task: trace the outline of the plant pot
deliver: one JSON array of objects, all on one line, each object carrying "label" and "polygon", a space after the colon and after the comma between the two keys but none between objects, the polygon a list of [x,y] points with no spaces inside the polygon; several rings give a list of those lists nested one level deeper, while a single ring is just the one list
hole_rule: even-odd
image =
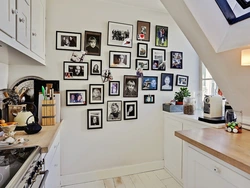
[{"label": "plant pot", "polygon": [[176,101],[176,105],[183,105],[183,101],[179,102],[180,101]]}]

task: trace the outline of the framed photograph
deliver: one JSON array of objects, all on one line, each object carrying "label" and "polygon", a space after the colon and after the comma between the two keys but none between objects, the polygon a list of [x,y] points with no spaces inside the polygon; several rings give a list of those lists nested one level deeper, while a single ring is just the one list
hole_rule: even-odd
[{"label": "framed photograph", "polygon": [[91,60],[90,63],[90,74],[93,75],[101,75],[102,73],[102,60]]},{"label": "framed photograph", "polygon": [[90,100],[89,103],[92,104],[104,104],[104,84],[90,84],[89,87],[89,96]]},{"label": "framed photograph", "polygon": [[161,76],[161,91],[173,91],[173,74],[169,73],[162,73]]},{"label": "framed photograph", "polygon": [[137,102],[138,101],[124,101],[124,120],[130,120],[139,118],[137,116],[138,111]]},{"label": "framed photograph", "polygon": [[100,56],[101,54],[101,33],[99,32],[89,31],[85,31],[85,35],[84,50],[88,52],[87,53],[86,55],[91,55]]},{"label": "framed photograph", "polygon": [[149,70],[149,60],[145,59],[136,59],[136,64],[135,68],[136,70],[139,66],[144,70]]},{"label": "framed photograph", "polygon": [[156,25],[155,36],[155,46],[164,47],[168,47],[168,27],[164,26],[162,26]]},{"label": "framed photograph", "polygon": [[133,25],[129,24],[113,22],[109,21],[108,24],[108,39],[107,44],[111,46],[115,46],[132,48],[133,34]]},{"label": "framed photograph", "polygon": [[115,51],[110,51],[109,54],[109,67],[112,68],[123,68],[130,69],[131,67],[131,52]]},{"label": "framed photograph", "polygon": [[182,69],[183,67],[183,54],[182,52],[172,51],[170,52],[171,58],[171,63],[170,68],[178,69]]},{"label": "framed photograph", "polygon": [[137,43],[137,57],[147,58],[148,54],[148,44],[144,43]]},{"label": "framed photograph", "polygon": [[87,129],[102,129],[103,127],[103,110],[101,109],[88,109],[87,112]]},{"label": "framed photograph", "polygon": [[110,81],[109,84],[109,96],[119,96],[120,94],[120,81]]},{"label": "framed photograph", "polygon": [[83,62],[84,58],[86,54],[86,52],[84,51],[73,51],[72,55],[71,56],[70,61],[75,62]]},{"label": "framed photograph", "polygon": [[149,42],[150,40],[150,22],[142,21],[137,21],[137,40],[144,41],[145,41]]},{"label": "framed photograph", "polygon": [[78,106],[87,105],[87,91],[85,90],[66,90],[66,106]]},{"label": "framed photograph", "polygon": [[56,31],[56,50],[64,50],[77,51],[81,51],[81,47],[82,35],[81,33],[73,32],[60,31]]},{"label": "framed photograph", "polygon": [[155,103],[155,95],[144,95],[144,104],[151,104]]},{"label": "framed photograph", "polygon": [[77,62],[79,63],[73,62],[69,62],[65,61],[64,64],[64,80],[88,80],[88,63],[86,62]]},{"label": "framed photograph", "polygon": [[123,90],[123,97],[138,97],[138,77],[136,76],[128,75],[124,75],[124,81],[123,85],[124,83]]},{"label": "framed photograph", "polygon": [[157,90],[158,81],[158,77],[156,76],[143,76],[142,79],[142,90]]},{"label": "framed photograph", "polygon": [[188,85],[188,81],[189,77],[185,75],[176,75],[176,86],[178,86],[187,87]]},{"label": "framed photograph", "polygon": [[151,63],[152,65],[151,70],[158,70],[162,71],[166,70],[166,61],[165,63],[166,55],[166,51],[164,49],[160,49],[152,48],[151,51]]},{"label": "framed photograph", "polygon": [[107,121],[121,121],[122,119],[122,101],[118,101],[114,100],[112,101],[107,101]]}]

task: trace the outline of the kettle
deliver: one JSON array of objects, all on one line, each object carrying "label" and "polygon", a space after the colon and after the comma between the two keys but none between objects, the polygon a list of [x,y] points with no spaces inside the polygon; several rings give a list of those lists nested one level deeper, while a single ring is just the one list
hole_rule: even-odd
[{"label": "kettle", "polygon": [[28,126],[26,125],[35,121],[35,120],[34,116],[36,112],[36,107],[33,103],[34,111],[33,113],[29,111],[26,110],[26,107],[23,107],[22,111],[17,113],[18,114],[12,113],[12,114],[14,117],[14,121],[18,123],[18,126]]}]

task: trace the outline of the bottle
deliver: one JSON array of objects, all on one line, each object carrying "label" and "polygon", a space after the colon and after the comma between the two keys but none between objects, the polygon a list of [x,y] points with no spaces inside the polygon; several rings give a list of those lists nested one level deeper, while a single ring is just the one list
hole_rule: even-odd
[{"label": "bottle", "polygon": [[[232,109],[228,109],[227,111],[226,109],[225,116],[225,130],[229,132],[237,133],[241,133],[242,131],[242,111],[235,111]],[[237,116],[236,114],[237,112]]]}]

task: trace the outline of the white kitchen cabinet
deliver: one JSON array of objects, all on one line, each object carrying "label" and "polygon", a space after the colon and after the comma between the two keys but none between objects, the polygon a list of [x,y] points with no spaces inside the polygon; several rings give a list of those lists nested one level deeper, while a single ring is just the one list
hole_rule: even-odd
[{"label": "white kitchen cabinet", "polygon": [[32,51],[39,56],[44,59],[45,57],[45,7],[44,0],[31,0],[31,51]]},{"label": "white kitchen cabinet", "polygon": [[0,30],[7,34],[8,35],[13,38],[15,38],[16,32],[14,31],[16,31],[15,27],[16,23],[16,12],[17,14],[16,7],[16,0],[2,0],[0,3]]}]

